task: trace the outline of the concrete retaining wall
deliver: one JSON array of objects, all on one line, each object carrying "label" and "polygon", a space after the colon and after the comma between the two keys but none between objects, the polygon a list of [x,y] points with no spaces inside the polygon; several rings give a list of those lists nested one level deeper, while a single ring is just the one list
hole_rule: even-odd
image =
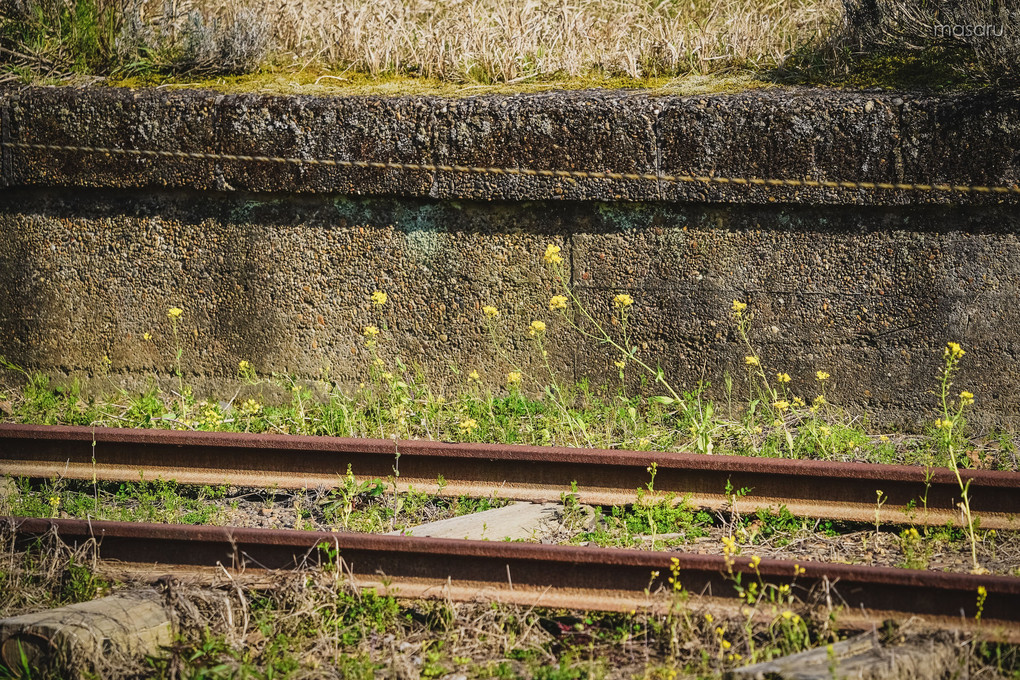
[{"label": "concrete retaining wall", "polygon": [[[1020,95],[987,93],[931,98],[849,93],[772,91],[688,98],[593,92],[461,99],[222,96],[213,93],[58,89],[7,90],[0,98],[5,144],[0,202],[0,353],[25,366],[63,373],[95,373],[109,355],[112,372],[133,378],[170,373],[172,352],[166,308],[181,305],[185,370],[208,387],[235,377],[238,360],[250,360],[258,370],[359,381],[369,361],[359,334],[365,324],[388,325],[382,351],[448,377],[450,362],[500,384],[506,371],[481,323],[483,304],[500,307],[507,351],[536,371],[537,361],[525,329],[533,318],[548,322],[551,362],[568,379],[616,380],[612,353],[569,332],[545,306],[557,287],[540,259],[547,242],[562,246],[572,284],[601,321],[609,322],[613,294],[628,291],[635,299],[631,328],[646,360],[659,361],[676,384],[689,388],[706,378],[719,389],[728,370],[742,386],[743,356],[728,311],[734,297],[749,302],[757,315],[755,335],[768,368],[790,372],[794,391],[813,397],[813,372],[822,368],[833,375],[833,400],[898,421],[929,418],[942,346],[953,339],[969,350],[957,384],[974,392],[987,416],[1012,421],[1019,412],[1020,201],[1016,195],[747,186],[327,167],[203,158],[149,158],[97,153],[28,151],[11,142],[310,158],[765,178],[1004,185],[1020,180]],[[367,303],[374,289],[391,296],[381,315]]]}]

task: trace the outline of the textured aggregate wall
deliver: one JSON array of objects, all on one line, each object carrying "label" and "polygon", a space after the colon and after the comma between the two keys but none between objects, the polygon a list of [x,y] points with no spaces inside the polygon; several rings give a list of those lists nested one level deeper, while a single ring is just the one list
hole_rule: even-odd
[{"label": "textured aggregate wall", "polygon": [[[749,302],[757,317],[754,335],[768,367],[792,374],[794,390],[812,396],[814,370],[832,373],[835,401],[907,419],[933,403],[931,391],[945,340],[961,341],[969,351],[959,382],[981,396],[983,406],[1006,416],[1017,411],[1020,244],[1020,216],[1012,209],[868,209],[790,206],[750,207],[649,204],[435,202],[411,199],[319,197],[301,199],[163,192],[68,192],[17,190],[0,199],[0,303],[3,353],[21,364],[66,372],[95,372],[109,355],[113,372],[168,374],[173,353],[166,308],[181,305],[185,369],[196,376],[231,378],[240,359],[250,360],[258,370],[363,381],[370,358],[362,347],[361,328],[370,323],[389,327],[382,355],[420,363],[435,375],[449,377],[449,362],[499,384],[509,368],[498,359],[481,318],[485,303],[499,307],[509,353],[540,373],[526,327],[533,318],[548,322],[552,362],[564,377],[616,380],[611,352],[575,337],[545,307],[556,286],[540,259],[546,243],[559,244],[581,297],[604,323],[610,323],[612,296],[626,290],[636,299],[631,326],[646,361],[659,361],[680,386],[693,387],[702,377],[720,386],[727,370],[743,385],[743,355],[728,312],[734,297]],[[386,290],[390,299],[380,316],[367,302],[372,290]]]},{"label": "textured aggregate wall", "polygon": [[[646,361],[659,362],[682,388],[709,379],[718,393],[727,370],[743,390],[743,354],[728,311],[734,297],[749,302],[756,315],[754,336],[768,368],[790,372],[794,391],[813,397],[814,370],[832,374],[832,400],[906,423],[929,416],[942,346],[953,339],[969,350],[957,384],[975,392],[986,415],[1015,422],[1019,413],[1020,208],[1015,198],[851,191],[684,186],[511,177],[464,177],[433,173],[293,167],[240,162],[29,152],[5,147],[0,211],[0,353],[21,365],[61,373],[96,374],[108,355],[112,373],[135,380],[171,373],[173,351],[166,308],[181,305],[185,371],[211,389],[236,377],[238,360],[250,360],[259,371],[360,382],[370,363],[359,334],[369,322],[389,328],[381,351],[449,380],[451,363],[500,385],[506,372],[481,321],[483,304],[501,308],[502,347],[529,369],[540,370],[526,327],[533,318],[548,322],[551,364],[566,378],[616,381],[615,355],[570,333],[546,307],[557,286],[540,259],[547,242],[562,246],[571,282],[602,323],[610,323],[612,295],[626,291],[635,298],[631,329]],[[5,140],[252,153],[257,149],[301,157],[414,158],[514,166],[651,171],[705,163],[692,171],[765,177],[821,176],[857,180],[1013,183],[1020,172],[1017,98],[984,95],[949,101],[823,93],[793,99],[773,92],[701,98],[659,98],[593,94],[441,100],[326,99],[57,90],[11,91],[1,97]],[[367,303],[374,289],[391,296],[381,315]]]}]

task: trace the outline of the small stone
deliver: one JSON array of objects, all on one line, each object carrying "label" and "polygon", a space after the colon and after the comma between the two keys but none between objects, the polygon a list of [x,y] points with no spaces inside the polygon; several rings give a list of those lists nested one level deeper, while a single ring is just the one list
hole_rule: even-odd
[{"label": "small stone", "polygon": [[871,113],[874,109],[874,101],[869,100],[865,105],[864,109],[866,113]]}]

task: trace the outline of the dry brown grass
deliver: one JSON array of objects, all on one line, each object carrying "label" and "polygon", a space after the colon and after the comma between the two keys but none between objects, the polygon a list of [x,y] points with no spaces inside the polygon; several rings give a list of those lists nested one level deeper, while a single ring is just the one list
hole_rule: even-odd
[{"label": "dry brown grass", "polygon": [[[839,0],[309,0],[255,0],[251,6],[272,25],[279,48],[301,65],[317,63],[374,75],[409,74],[460,82],[510,82],[563,76],[582,77],[591,72],[636,78],[726,71],[740,67],[768,67],[778,62],[798,45],[819,37],[842,15]],[[234,0],[196,0],[201,11],[219,16],[235,6]]]}]

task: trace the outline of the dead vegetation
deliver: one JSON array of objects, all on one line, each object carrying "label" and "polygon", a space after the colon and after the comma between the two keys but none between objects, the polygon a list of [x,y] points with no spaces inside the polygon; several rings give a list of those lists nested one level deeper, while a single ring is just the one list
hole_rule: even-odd
[{"label": "dead vegetation", "polygon": [[[583,76],[594,70],[637,78],[653,76],[716,72],[737,67],[772,65],[803,41],[819,37],[838,14],[838,4],[830,0],[727,0],[723,2],[663,0],[640,2],[627,0],[353,0],[267,3],[257,9],[269,17],[282,47],[300,61],[316,60],[342,68],[374,74],[403,73],[455,81],[508,82],[559,75]],[[218,12],[231,3],[223,0],[202,0],[204,11]]]},{"label": "dead vegetation", "polygon": [[[839,66],[847,68],[864,56],[880,54],[898,55],[901,60],[920,61],[931,55],[938,57],[929,64],[937,67],[949,63],[960,69],[975,69],[986,82],[1015,83],[1020,73],[1020,2],[1013,0],[843,0],[845,10],[841,27],[833,32],[830,44]],[[898,64],[886,63],[894,69]]]},{"label": "dead vegetation", "polygon": [[311,66],[372,75],[407,75],[457,82],[503,83],[557,77],[585,77],[592,73],[640,78],[769,68],[799,45],[819,39],[840,14],[837,0],[658,0],[646,1],[622,0],[315,0],[308,2],[254,0],[243,7],[228,0],[4,0],[11,6],[0,26],[0,41],[15,64],[28,68],[142,74],[156,70],[233,73],[251,71],[265,64],[273,49],[277,65],[304,69]]}]

